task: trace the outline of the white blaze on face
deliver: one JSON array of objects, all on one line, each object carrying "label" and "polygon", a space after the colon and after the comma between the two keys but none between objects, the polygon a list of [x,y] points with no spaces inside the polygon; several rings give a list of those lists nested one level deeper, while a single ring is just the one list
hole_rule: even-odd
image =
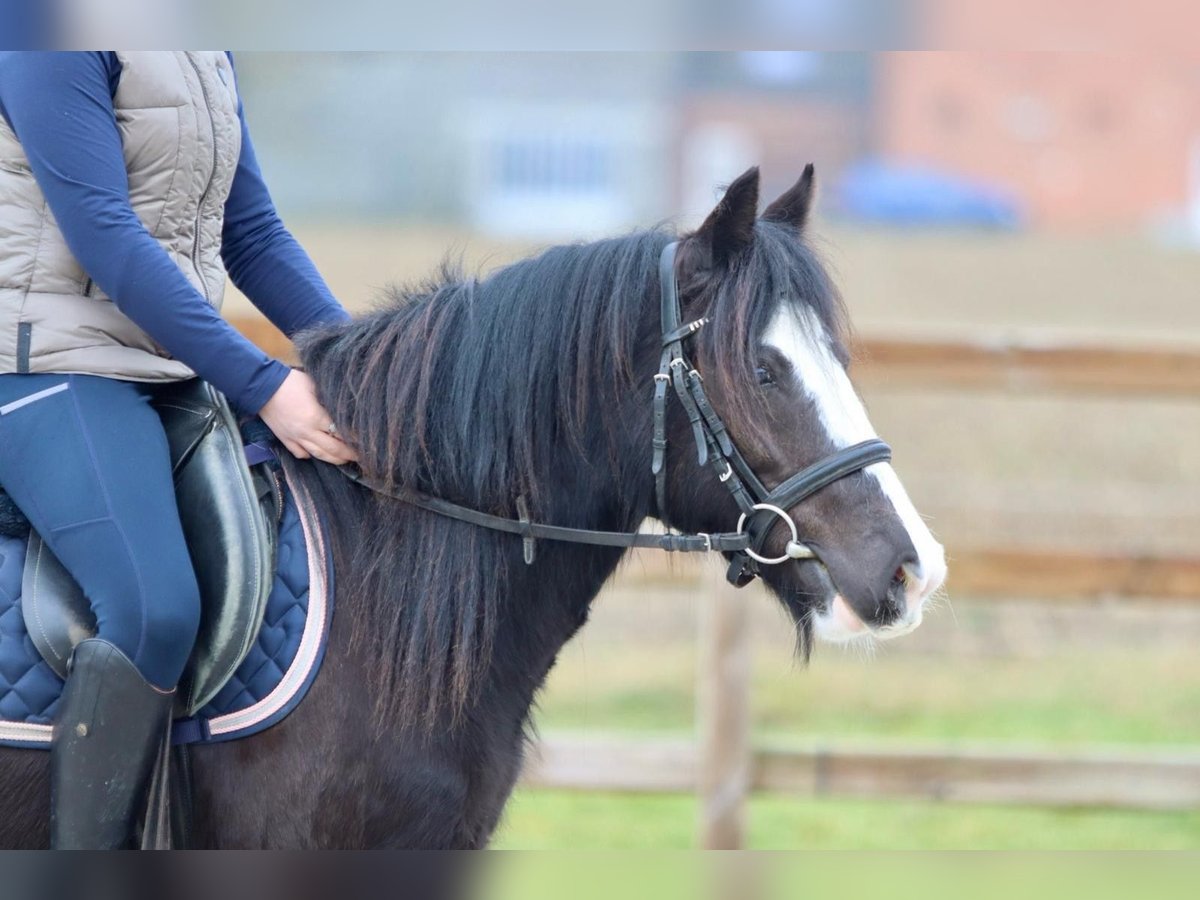
[{"label": "white blaze on face", "polygon": [[[765,333],[765,342],[780,352],[791,364],[806,393],[817,409],[822,425],[833,444],[840,450],[877,436],[864,408],[845,371],[831,351],[824,327],[816,313],[808,308],[798,312],[782,304]],[[863,471],[877,480],[885,496],[890,500],[916,551],[920,563],[915,570],[907,571],[905,615],[893,625],[881,630],[878,636],[892,636],[910,631],[920,624],[922,603],[943,583],[946,573],[944,549],[934,538],[915,508],[890,463],[875,463]],[[829,608],[814,619],[818,635],[827,640],[843,642],[865,634],[868,630],[839,593]]]}]

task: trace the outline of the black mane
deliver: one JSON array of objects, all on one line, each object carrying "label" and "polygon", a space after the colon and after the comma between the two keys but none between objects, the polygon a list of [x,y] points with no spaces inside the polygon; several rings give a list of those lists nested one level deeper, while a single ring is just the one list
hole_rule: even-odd
[{"label": "black mane", "polygon": [[[350,323],[314,331],[298,340],[302,361],[317,383],[321,400],[343,431],[353,436],[365,474],[385,486],[405,485],[488,512],[513,516],[518,495],[527,497],[534,519],[558,524],[629,531],[652,514],[649,399],[659,351],[659,255],[674,235],[661,229],[587,244],[558,246],[478,280],[444,267],[439,278],[414,289],[394,291],[379,309]],[[355,488],[338,475],[319,474],[334,513],[365,518],[352,532],[366,537],[358,546],[335,548],[342,572],[354,567],[360,595],[343,598],[364,626],[356,640],[374,656],[382,713],[430,725],[465,708],[498,652],[496,633],[518,599],[509,581],[523,571],[520,540],[447,520]],[[831,334],[841,338],[844,320],[839,299],[811,248],[788,226],[759,221],[753,247],[725,273],[697,271],[680,286],[692,314],[701,307],[711,322],[699,335],[694,353],[706,378],[717,381],[724,396],[754,397],[757,340],[779,301],[814,307]],[[722,410],[734,433],[750,441],[765,425],[751,403]],[[594,574],[601,582],[612,568]]]}]

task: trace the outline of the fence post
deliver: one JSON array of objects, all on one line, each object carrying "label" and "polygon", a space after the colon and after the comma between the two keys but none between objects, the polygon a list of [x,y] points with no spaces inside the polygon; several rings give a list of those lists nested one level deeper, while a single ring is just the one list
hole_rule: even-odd
[{"label": "fence post", "polygon": [[720,576],[710,575],[705,580],[699,626],[697,705],[699,832],[701,846],[706,849],[739,849],[744,845],[746,813],[745,807],[751,779],[752,758],[750,743],[750,675],[751,657],[745,592],[738,592]]}]

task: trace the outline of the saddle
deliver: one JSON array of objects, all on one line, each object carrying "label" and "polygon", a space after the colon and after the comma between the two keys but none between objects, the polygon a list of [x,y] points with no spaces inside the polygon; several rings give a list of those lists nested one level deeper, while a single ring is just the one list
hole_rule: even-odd
[{"label": "saddle", "polygon": [[[180,686],[176,717],[192,716],[219,692],[249,653],[261,625],[274,574],[279,521],[283,499],[273,460],[249,463],[238,423],[223,396],[200,378],[163,386],[152,400],[165,428],[182,526],[200,589],[202,612],[198,637]],[[74,645],[95,634],[95,618],[81,589],[35,531],[30,530],[22,584],[22,611],[28,633],[38,651],[60,677],[65,677]]]}]

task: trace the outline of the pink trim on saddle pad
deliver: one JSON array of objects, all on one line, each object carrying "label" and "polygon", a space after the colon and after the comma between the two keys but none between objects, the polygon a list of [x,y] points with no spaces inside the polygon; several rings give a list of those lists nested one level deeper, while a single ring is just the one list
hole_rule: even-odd
[{"label": "pink trim on saddle pad", "polygon": [[309,577],[309,601],[305,626],[295,658],[279,683],[266,697],[245,709],[215,717],[208,721],[207,731],[213,738],[250,730],[280,712],[310,680],[314,670],[322,658],[328,609],[328,582],[326,546],[318,515],[306,490],[299,484],[289,479],[288,486],[295,495],[298,514],[306,542]]},{"label": "pink trim on saddle pad", "polygon": [[0,721],[0,741],[50,744],[52,735],[52,725],[14,722],[10,721]]}]

